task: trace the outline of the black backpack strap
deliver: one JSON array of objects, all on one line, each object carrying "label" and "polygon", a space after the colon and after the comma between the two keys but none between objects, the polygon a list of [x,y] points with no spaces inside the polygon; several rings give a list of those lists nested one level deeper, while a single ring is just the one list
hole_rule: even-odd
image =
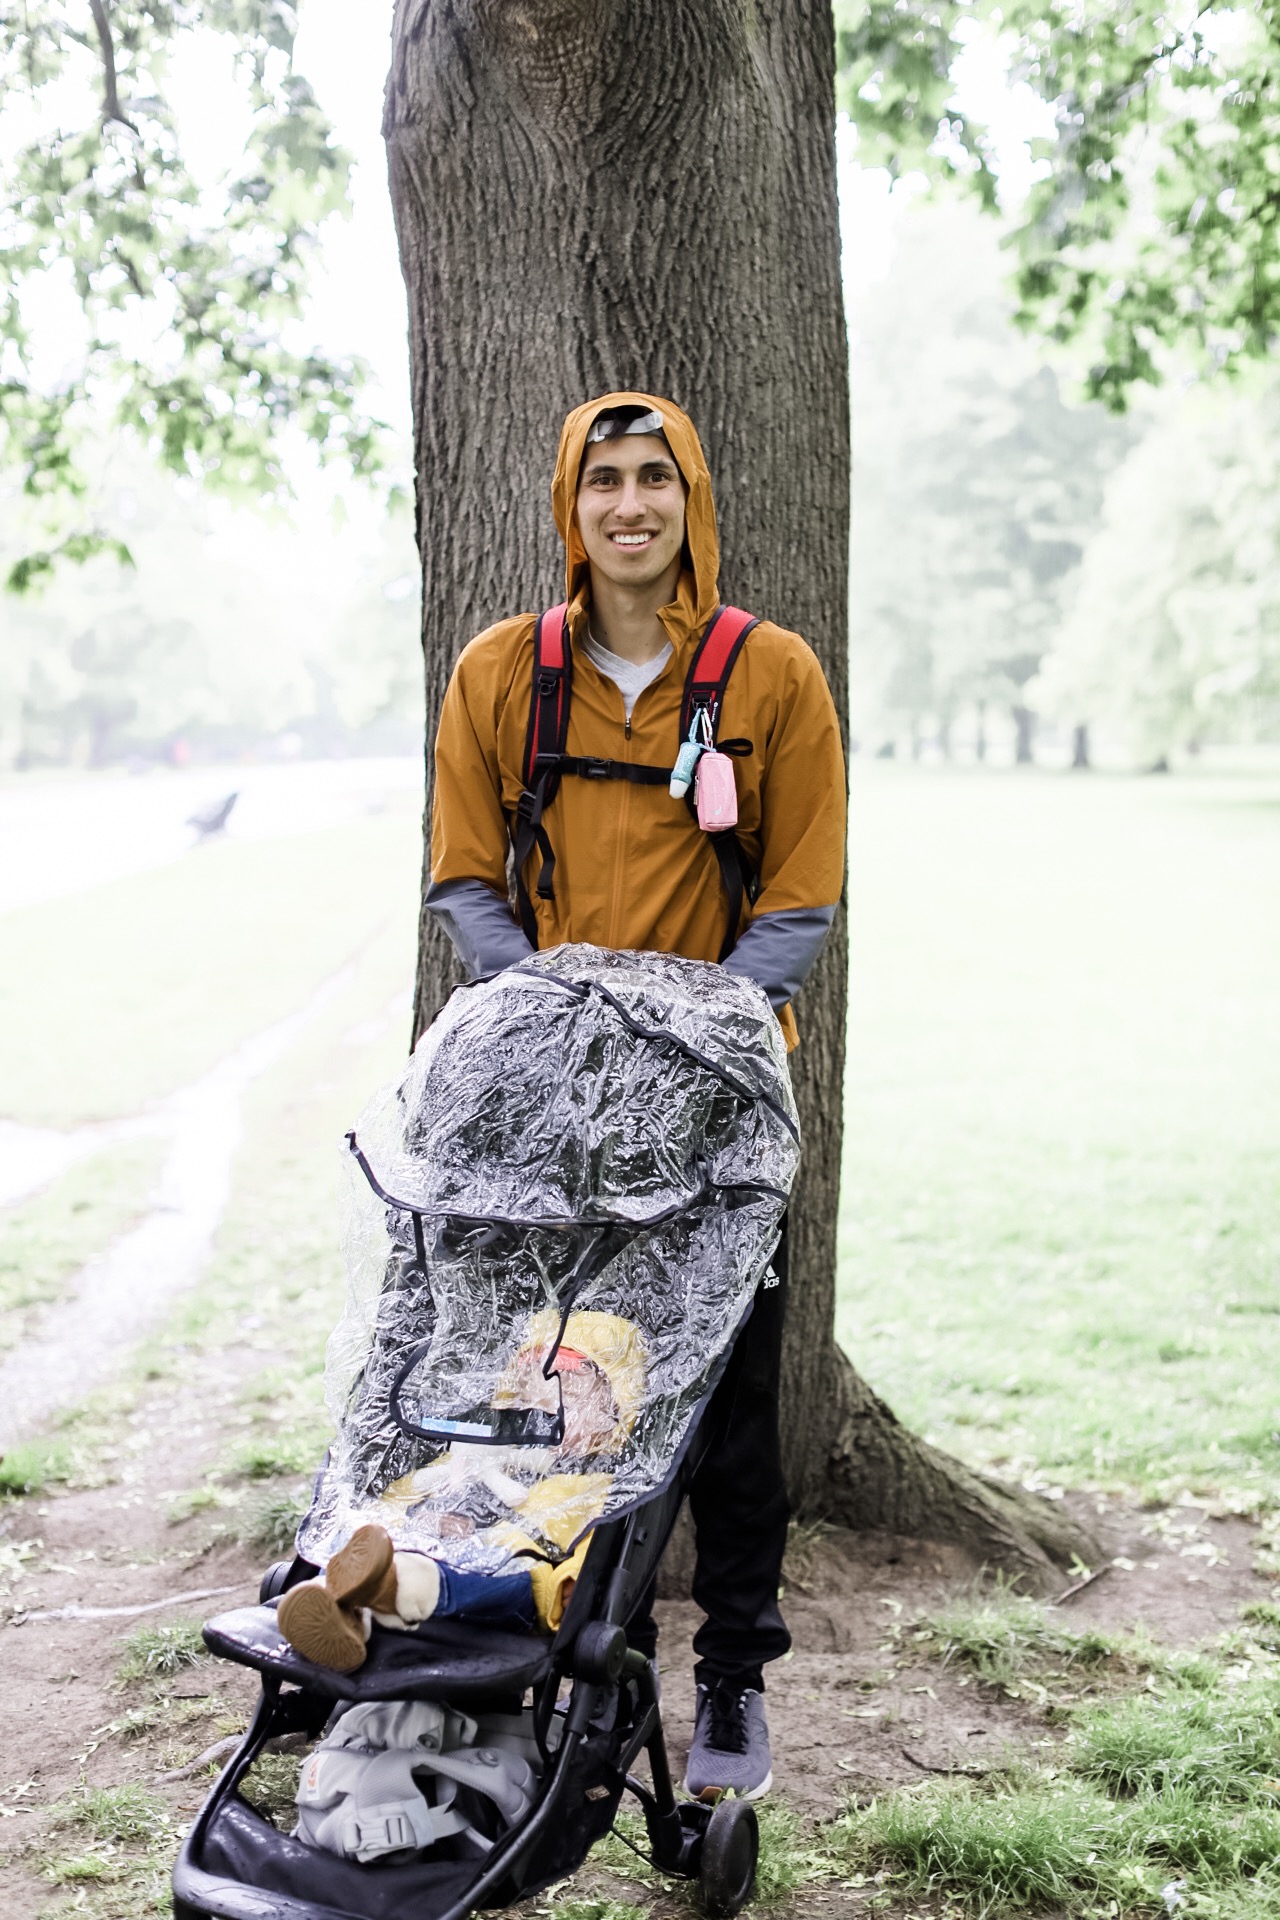
[{"label": "black backpack strap", "polygon": [[[696,651],[687,675],[681,711],[679,743],[686,741],[698,713],[704,716],[709,743],[723,752],[740,754],[750,751],[749,742],[716,741],[724,694],[734,665],[751,630],[759,624],[758,619],[740,608],[721,607],[712,619]],[[723,962],[735,946],[744,896],[754,899],[758,878],[735,831],[728,829],[709,835],[719,867],[728,909],[726,933],[718,959]],[[687,797],[691,811],[696,811],[692,788]]]},{"label": "black backpack strap", "polygon": [[536,885],[540,897],[551,898],[555,859],[542,818],[557,789],[568,730],[572,681],[572,664],[567,604],[562,603],[537,617],[534,630],[530,711],[523,768],[524,788],[518,801],[512,835],[517,905],[522,926],[532,946],[538,947],[536,920],[524,880],[524,868],[536,844],[544,859]]}]

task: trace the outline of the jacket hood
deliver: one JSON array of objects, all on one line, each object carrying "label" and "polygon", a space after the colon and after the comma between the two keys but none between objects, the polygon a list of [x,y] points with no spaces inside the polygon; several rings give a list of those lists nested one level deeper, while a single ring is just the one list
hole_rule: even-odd
[{"label": "jacket hood", "polygon": [[719,603],[718,582],[719,552],[715,508],[709,471],[698,435],[688,416],[669,399],[635,391],[605,394],[578,407],[565,417],[551,491],[556,526],[566,549],[566,592],[571,608],[585,607],[589,586],[589,566],[579,530],[576,509],[577,484],[589,428],[600,412],[627,404],[660,412],[664,433],[688,491],[686,505],[686,553],[691,565],[682,570],[675,601],[662,615],[673,639],[704,628]]}]

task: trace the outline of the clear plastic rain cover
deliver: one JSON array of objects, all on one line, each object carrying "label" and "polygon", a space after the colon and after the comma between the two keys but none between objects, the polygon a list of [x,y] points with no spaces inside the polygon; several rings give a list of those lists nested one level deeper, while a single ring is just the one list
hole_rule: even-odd
[{"label": "clear plastic rain cover", "polygon": [[302,1556],[322,1565],[362,1521],[381,1521],[397,1542],[472,1572],[498,1572],[531,1555],[559,1562],[591,1526],[656,1493],[668,1478],[720,1373],[775,1248],[800,1149],[782,1032],[761,989],[711,963],[569,945],[540,954],[486,983],[461,989],[422,1038],[400,1082],[373,1099],[348,1142],[347,1307],[327,1349],[326,1390],[338,1432],[297,1541]]}]

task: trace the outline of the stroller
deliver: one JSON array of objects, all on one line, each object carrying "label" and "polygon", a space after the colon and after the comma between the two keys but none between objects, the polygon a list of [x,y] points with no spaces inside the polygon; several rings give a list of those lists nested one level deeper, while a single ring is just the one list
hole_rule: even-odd
[{"label": "stroller", "polygon": [[[702,1416],[727,1367],[777,1244],[800,1147],[783,1041],[762,991],[714,966],[672,957],[569,946],[538,954],[487,983],[460,989],[421,1041],[401,1081],[376,1098],[346,1141],[348,1306],[327,1350],[326,1388],[337,1431],[290,1561],[265,1574],[259,1604],[218,1615],[203,1630],[212,1653],[258,1670],[263,1691],[252,1722],[189,1832],[172,1876],[177,1920],[388,1920],[408,1914],[447,1920],[516,1901],[577,1870],[629,1791],[642,1809],[653,1863],[666,1873],[698,1879],[710,1915],[735,1915],[750,1897],[759,1843],[749,1800],[680,1801],[667,1763],[655,1665],[628,1641],[706,1443]],[[527,1790],[512,1797],[447,1784],[451,1809],[430,1844],[392,1822],[369,1858],[367,1823],[342,1851],[279,1831],[239,1790],[269,1743],[343,1740],[343,1727],[405,1706],[442,1724],[507,1728]],[[383,1524],[397,1546],[473,1576],[578,1562],[558,1623],[519,1627],[466,1617],[429,1618],[407,1631],[372,1624],[362,1665],[343,1673],[310,1661],[283,1637],[276,1607],[370,1520]],[[470,1749],[452,1771],[474,1782],[495,1758]],[[424,1797],[441,1785],[414,1772]]]}]

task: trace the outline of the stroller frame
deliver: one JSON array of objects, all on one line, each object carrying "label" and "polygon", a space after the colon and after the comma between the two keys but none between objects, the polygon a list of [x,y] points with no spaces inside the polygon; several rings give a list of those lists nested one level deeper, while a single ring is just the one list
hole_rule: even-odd
[{"label": "stroller frame", "polygon": [[[629,1645],[626,1629],[656,1571],[705,1441],[698,1434],[666,1488],[642,1506],[597,1529],[564,1620],[554,1638],[455,1628],[461,1660],[429,1656],[415,1667],[398,1660],[372,1683],[314,1666],[281,1642],[271,1602],[317,1569],[302,1559],[276,1564],[263,1579],[260,1605],[215,1618],[203,1630],[213,1653],[260,1668],[263,1690],[254,1718],[184,1841],[173,1875],[175,1920],[368,1920],[413,1913],[414,1920],[462,1920],[475,1909],[502,1906],[533,1893],[581,1867],[593,1842],[611,1829],[624,1791],[639,1800],[655,1867],[674,1876],[701,1879],[704,1907],[714,1920],[737,1914],[751,1896],[759,1844],[755,1809],[747,1799],[678,1800],[666,1751],[655,1671],[647,1656]],[[415,1894],[412,1867],[363,1867],[327,1854],[336,1881],[364,1874],[372,1905],[333,1905],[210,1870],[204,1856],[220,1822],[246,1815],[267,1830],[258,1840],[264,1860],[301,1845],[282,1834],[272,1849],[271,1828],[240,1799],[236,1790],[269,1741],[292,1733],[317,1738],[338,1701],[410,1696],[473,1703],[504,1689],[533,1689],[535,1733],[544,1756],[545,1773],[532,1807],[478,1861],[458,1862],[442,1906],[433,1905],[429,1875]],[[498,1658],[495,1670],[478,1674],[467,1653],[489,1644]],[[651,1785],[631,1771],[643,1753],[648,1758]],[[403,1655],[411,1635],[383,1636]],[[559,1743],[548,1740],[554,1718],[561,1721]],[[563,1708],[557,1698],[566,1679],[572,1687]]]}]

